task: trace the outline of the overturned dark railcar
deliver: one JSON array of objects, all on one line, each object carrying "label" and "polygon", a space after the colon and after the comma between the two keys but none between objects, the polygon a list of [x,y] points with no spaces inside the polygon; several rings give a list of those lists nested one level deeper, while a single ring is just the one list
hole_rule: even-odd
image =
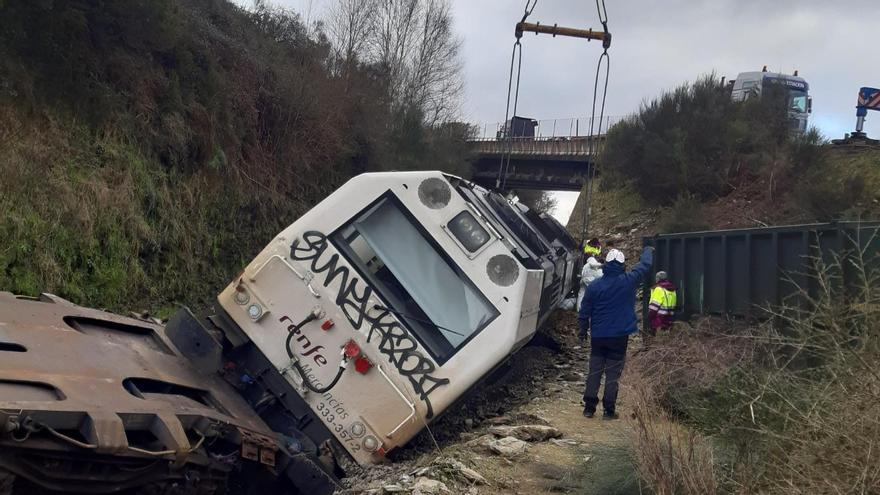
[{"label": "overturned dark railcar", "polygon": [[[653,273],[665,271],[678,288],[678,317],[685,320],[695,315],[723,314],[741,317],[759,317],[766,314],[765,308],[782,306],[803,307],[818,293],[817,270],[824,266],[833,268],[832,278],[841,290],[854,291],[861,278],[858,266],[863,265],[870,275],[880,273],[880,222],[841,222],[761,228],[669,234],[645,238],[642,243],[656,248],[653,272],[646,282],[646,289],[654,281]],[[646,314],[648,300],[645,296],[642,308]],[[839,259],[839,270],[834,262]],[[864,263],[855,263],[860,257]]]}]

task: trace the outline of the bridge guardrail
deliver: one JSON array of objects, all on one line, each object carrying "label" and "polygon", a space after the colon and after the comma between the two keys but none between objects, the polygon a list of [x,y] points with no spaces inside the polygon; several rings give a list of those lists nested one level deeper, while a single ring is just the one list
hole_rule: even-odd
[{"label": "bridge guardrail", "polygon": [[[474,139],[470,140],[472,151],[482,154],[499,155],[506,153],[509,149],[512,155],[541,155],[564,156],[588,156],[590,151],[590,139],[586,137],[559,137],[555,138],[511,138],[509,142],[505,139]],[[604,136],[597,136],[594,152],[604,143]]]},{"label": "bridge guardrail", "polygon": [[[591,117],[573,117],[568,118],[537,120],[538,124],[535,130],[535,136],[524,139],[544,139],[589,137]],[[507,127],[504,122],[473,124],[474,132],[472,141],[503,140]],[[620,116],[603,116],[600,127],[598,117],[591,121],[595,122],[592,132],[596,133],[601,129],[603,135],[611,127],[626,117]]]}]

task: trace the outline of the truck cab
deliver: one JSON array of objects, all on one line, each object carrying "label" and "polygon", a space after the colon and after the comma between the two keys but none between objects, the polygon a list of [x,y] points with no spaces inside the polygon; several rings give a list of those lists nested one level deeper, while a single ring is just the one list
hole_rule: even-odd
[{"label": "truck cab", "polygon": [[738,102],[760,97],[767,87],[779,87],[785,92],[788,111],[788,117],[791,129],[801,134],[807,130],[808,118],[812,108],[812,101],[809,95],[809,86],[805,79],[798,76],[796,70],[794,75],[767,72],[766,67],[761,71],[740,73],[732,83],[731,99]]}]

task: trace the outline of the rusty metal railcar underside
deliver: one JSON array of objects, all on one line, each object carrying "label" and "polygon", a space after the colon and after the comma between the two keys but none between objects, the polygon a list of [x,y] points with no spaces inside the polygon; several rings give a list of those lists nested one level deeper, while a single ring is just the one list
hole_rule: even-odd
[{"label": "rusty metal railcar underside", "polygon": [[154,486],[163,494],[168,487],[193,489],[182,493],[213,493],[226,487],[229,473],[284,473],[292,464],[289,450],[281,452],[275,435],[215,369],[197,369],[160,325],[77,306],[47,293],[37,298],[23,298],[0,292],[0,495],[10,492],[13,478],[50,490],[87,493],[115,493],[133,489],[147,493]]}]

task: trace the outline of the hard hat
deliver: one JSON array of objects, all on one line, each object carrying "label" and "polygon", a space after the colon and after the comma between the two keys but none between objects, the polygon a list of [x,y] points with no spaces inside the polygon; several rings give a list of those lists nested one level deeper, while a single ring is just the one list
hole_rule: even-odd
[{"label": "hard hat", "polygon": [[625,257],[623,253],[617,249],[611,249],[607,254],[605,260],[607,262],[616,261],[622,264],[625,262]]},{"label": "hard hat", "polygon": [[661,280],[665,280],[669,277],[668,276],[667,272],[663,271],[660,271],[655,274],[655,282],[660,282]]}]

